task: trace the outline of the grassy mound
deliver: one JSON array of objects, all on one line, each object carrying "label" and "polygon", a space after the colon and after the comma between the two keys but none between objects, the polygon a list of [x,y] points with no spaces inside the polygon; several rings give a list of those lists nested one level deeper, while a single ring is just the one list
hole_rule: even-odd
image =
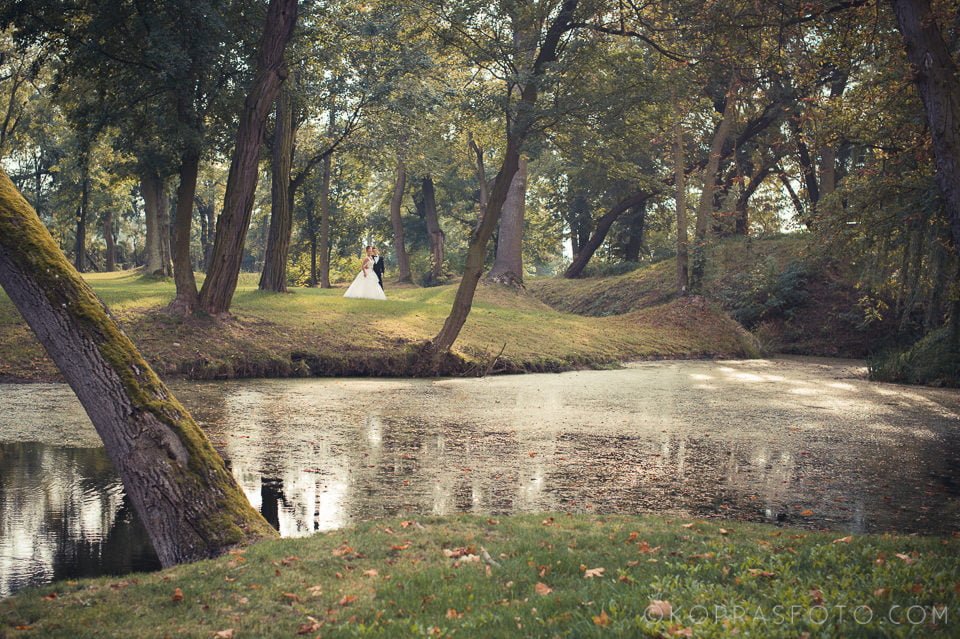
[{"label": "grassy mound", "polygon": [[[864,327],[863,314],[858,305],[859,295],[850,277],[840,265],[818,253],[804,234],[765,239],[729,238],[708,247],[703,295],[720,306],[755,335],[766,350],[796,354],[863,357],[869,353],[878,336],[877,327]],[[676,289],[676,261],[671,258],[618,276],[569,280],[558,278],[535,280],[529,284],[530,292],[555,309],[589,316],[606,317],[663,305],[674,297]]]},{"label": "grassy mound", "polygon": [[0,637],[82,638],[87,637],[324,637],[690,637],[796,637],[957,636],[960,625],[960,540],[893,536],[853,536],[795,531],[755,524],[687,522],[656,517],[525,515],[496,520],[469,516],[413,521],[379,521],[312,537],[261,543],[221,558],[149,574],[56,583],[0,601]]},{"label": "grassy mound", "polygon": [[947,326],[931,333],[906,350],[893,352],[882,355],[870,362],[869,371],[870,380],[940,386],[960,387],[960,354],[951,335],[950,327]]},{"label": "grassy mound", "polygon": [[[408,375],[415,344],[435,336],[447,315],[455,293],[455,285],[423,289],[387,285],[388,302],[345,299],[340,289],[296,289],[288,295],[258,292],[255,275],[242,275],[229,320],[172,317],[161,312],[174,295],[173,282],[144,278],[133,272],[88,275],[88,280],[150,363],[162,374],[204,379],[325,375]],[[555,310],[533,297],[496,286],[482,286],[447,372],[451,374],[477,374],[506,345],[495,372],[552,371],[611,364],[631,359],[755,355],[752,339],[722,312],[709,305],[686,300],[670,302],[617,317],[591,318]],[[0,294],[0,377],[38,380],[55,379],[58,374],[9,300]]]}]

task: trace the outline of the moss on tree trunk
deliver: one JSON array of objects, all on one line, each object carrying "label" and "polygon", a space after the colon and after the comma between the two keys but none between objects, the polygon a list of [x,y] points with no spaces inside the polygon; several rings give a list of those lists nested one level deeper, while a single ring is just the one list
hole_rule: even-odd
[{"label": "moss on tree trunk", "polygon": [[217,556],[233,546],[277,535],[251,505],[200,428],[147,364],[101,302],[63,255],[42,223],[5,174],[0,174],[0,282],[79,398],[105,445],[106,451],[121,476],[128,496],[142,519],[163,566]]}]

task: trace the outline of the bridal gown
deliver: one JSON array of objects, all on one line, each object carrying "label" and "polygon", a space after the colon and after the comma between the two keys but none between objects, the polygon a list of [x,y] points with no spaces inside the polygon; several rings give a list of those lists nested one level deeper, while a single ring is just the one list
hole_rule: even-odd
[{"label": "bridal gown", "polygon": [[385,300],[386,298],[383,290],[378,283],[378,278],[372,269],[372,262],[368,267],[361,270],[344,294],[344,297],[351,298],[355,298]]}]

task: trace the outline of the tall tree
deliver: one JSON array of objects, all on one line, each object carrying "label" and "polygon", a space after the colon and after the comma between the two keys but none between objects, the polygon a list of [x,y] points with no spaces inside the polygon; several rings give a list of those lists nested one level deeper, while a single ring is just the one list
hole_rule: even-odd
[{"label": "tall tree", "polygon": [[253,508],[197,424],[150,368],[107,312],[106,308],[56,247],[48,231],[5,174],[0,174],[0,282],[78,397],[95,426],[164,567],[216,556],[239,544],[277,536],[274,530]]},{"label": "tall tree", "polygon": [[398,157],[395,175],[394,187],[390,203],[390,211],[394,240],[394,250],[397,262],[398,274],[398,283],[408,283],[412,282],[409,259],[405,244],[405,237],[401,212],[401,207],[406,184],[406,169],[402,158]]},{"label": "tall tree", "polygon": [[935,177],[946,202],[955,246],[960,247],[960,71],[946,44],[939,24],[931,9],[929,0],[891,0],[914,74],[914,80],[922,99],[930,129],[937,170]]},{"label": "tall tree", "polygon": [[293,102],[292,91],[289,86],[283,86],[277,99],[275,126],[272,147],[272,179],[270,227],[262,274],[259,285],[260,290],[279,292],[286,292],[287,270],[287,262],[292,226],[292,200],[290,192],[290,184],[294,147]]},{"label": "tall tree", "polygon": [[210,268],[200,293],[200,306],[208,313],[218,315],[228,312],[235,291],[242,260],[243,247],[252,211],[257,179],[260,147],[267,117],[287,73],[284,61],[284,50],[292,35],[297,15],[297,0],[270,0],[256,66],[256,75],[243,107],[225,193],[223,209],[219,218]]}]

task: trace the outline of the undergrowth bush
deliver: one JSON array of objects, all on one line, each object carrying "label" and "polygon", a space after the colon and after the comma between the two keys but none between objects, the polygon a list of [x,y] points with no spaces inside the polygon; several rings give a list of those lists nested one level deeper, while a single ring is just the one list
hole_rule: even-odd
[{"label": "undergrowth bush", "polygon": [[795,309],[806,303],[809,298],[806,285],[810,273],[807,265],[799,261],[788,262],[781,270],[775,258],[771,256],[750,271],[734,274],[719,288],[716,294],[721,303],[734,319],[747,328],[752,329],[766,321],[781,318],[790,319]]}]

